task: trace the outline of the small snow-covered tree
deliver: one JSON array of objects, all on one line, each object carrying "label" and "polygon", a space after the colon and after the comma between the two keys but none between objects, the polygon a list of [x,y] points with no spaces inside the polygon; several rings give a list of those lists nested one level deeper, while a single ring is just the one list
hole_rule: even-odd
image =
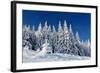
[{"label": "small snow-covered tree", "polygon": [[87,42],[87,48],[88,46],[87,50],[88,48],[87,52],[87,56],[91,56],[91,44],[89,38]]},{"label": "small snow-covered tree", "polygon": [[32,32],[35,32],[35,26],[33,24],[32,28]]},{"label": "small snow-covered tree", "polygon": [[79,34],[77,31],[75,37],[76,35],[76,39],[77,43],[80,43],[80,39]]},{"label": "small snow-covered tree", "polygon": [[78,55],[82,56],[86,55],[85,54],[84,48],[81,42],[80,41],[79,33],[77,31],[75,37],[76,38],[76,42],[75,43],[77,44],[75,44],[78,49],[77,52],[78,50]]},{"label": "small snow-covered tree", "polygon": [[90,40],[88,38],[87,43],[87,47],[90,48],[91,46]]},{"label": "small snow-covered tree", "polygon": [[56,34],[56,30],[54,24],[53,27],[52,32],[55,32]]},{"label": "small snow-covered tree", "polygon": [[49,44],[47,39],[45,39],[45,41],[43,45],[42,46],[42,52],[41,50],[42,54],[46,55],[44,54],[52,54],[52,49],[50,45],[51,44]]},{"label": "small snow-covered tree", "polygon": [[84,56],[91,56],[91,47],[90,42],[91,41],[87,40],[83,42],[82,47],[84,51]]},{"label": "small snow-covered tree", "polygon": [[38,27],[38,32],[41,32],[42,31],[42,27],[41,22]]}]

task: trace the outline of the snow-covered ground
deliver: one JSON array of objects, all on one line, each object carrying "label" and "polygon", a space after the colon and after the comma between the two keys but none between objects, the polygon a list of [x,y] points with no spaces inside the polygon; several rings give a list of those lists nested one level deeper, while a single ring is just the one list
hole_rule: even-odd
[{"label": "snow-covered ground", "polygon": [[86,60],[90,59],[90,57],[82,56],[78,56],[66,54],[62,54],[58,53],[50,54],[42,53],[42,55],[40,51],[36,51],[28,50],[27,46],[26,48],[23,49],[23,63],[37,62],[51,61],[65,61],[78,60]]}]

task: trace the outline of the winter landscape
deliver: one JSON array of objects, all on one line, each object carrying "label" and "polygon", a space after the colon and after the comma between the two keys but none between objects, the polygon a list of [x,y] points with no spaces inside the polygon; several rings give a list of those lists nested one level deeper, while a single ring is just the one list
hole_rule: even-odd
[{"label": "winter landscape", "polygon": [[53,61],[63,61],[80,60],[87,60],[91,58],[91,47],[90,40],[84,40],[80,39],[80,36],[78,32],[74,33],[73,32],[73,27],[70,23],[69,25],[66,20],[62,21],[65,23],[61,24],[61,21],[58,21],[58,26],[56,26],[56,27],[50,24],[48,24],[48,21],[44,21],[46,22],[43,24],[40,22],[38,25],[37,30],[34,25],[30,26],[31,25],[23,25],[22,32],[22,51],[23,49],[22,54],[23,52],[22,58],[24,59],[22,59],[24,63],[32,62],[36,62]]}]

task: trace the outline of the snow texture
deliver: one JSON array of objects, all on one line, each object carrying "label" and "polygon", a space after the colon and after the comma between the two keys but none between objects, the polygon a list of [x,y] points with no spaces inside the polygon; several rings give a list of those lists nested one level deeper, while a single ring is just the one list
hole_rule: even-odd
[{"label": "snow texture", "polygon": [[55,54],[46,54],[44,51],[46,50],[42,51],[38,51],[28,50],[27,46],[26,48],[25,46],[23,53],[23,61],[24,63],[35,62],[42,62],[46,61],[44,62],[49,61],[67,61],[80,60],[88,60],[91,58],[84,56],[78,56],[67,54],[53,53]]}]

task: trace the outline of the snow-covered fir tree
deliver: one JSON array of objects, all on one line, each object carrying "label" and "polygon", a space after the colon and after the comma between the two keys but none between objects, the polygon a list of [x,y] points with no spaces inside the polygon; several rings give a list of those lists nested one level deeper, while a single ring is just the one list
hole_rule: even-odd
[{"label": "snow-covered fir tree", "polygon": [[57,39],[57,43],[56,50],[57,52],[61,52],[61,51],[63,48],[63,42],[64,40],[63,35],[63,31],[60,20],[59,23],[58,28]]},{"label": "snow-covered fir tree", "polygon": [[53,27],[51,35],[51,43],[50,43],[52,47],[52,52],[55,53],[57,52],[57,32],[54,26]]},{"label": "snow-covered fir tree", "polygon": [[64,46],[62,47],[66,50],[63,50],[67,53],[69,53],[70,49],[70,44],[71,42],[69,38],[70,38],[69,33],[69,32],[66,20],[64,22],[64,39],[63,44]]},{"label": "snow-covered fir tree", "polygon": [[[46,47],[49,47],[47,48],[46,49],[50,48],[49,49],[49,50],[53,55],[53,53],[68,54],[72,55],[85,56],[91,56],[91,45],[89,40],[87,40],[81,41],[80,36],[79,38],[79,34],[77,31],[76,34],[74,34],[72,28],[71,23],[68,28],[68,25],[65,19],[64,23],[65,24],[61,24],[61,21],[59,21],[58,28],[54,28],[58,26],[50,26],[47,22],[47,20],[44,25],[40,23],[36,31],[35,25],[34,27],[33,25],[32,30],[28,24],[27,26],[25,25],[23,26],[22,33],[23,34],[22,37],[22,43],[23,41],[22,45],[23,49],[26,45],[29,49],[36,51],[39,50],[39,51],[43,51],[44,47],[43,49],[43,45],[48,43],[50,45]],[[63,27],[61,26],[63,25]]]},{"label": "snow-covered fir tree", "polygon": [[78,52],[78,48],[76,46],[76,41],[73,33],[71,24],[70,23],[69,30],[69,49],[70,47],[69,53],[72,54],[76,54],[77,56]]},{"label": "snow-covered fir tree", "polygon": [[75,35],[77,43],[80,43],[80,39],[79,34],[77,31]]},{"label": "snow-covered fir tree", "polygon": [[36,37],[37,40],[36,41],[37,45],[36,43],[36,48],[41,50],[43,42],[43,36],[41,30],[42,32],[42,29],[41,22],[38,27],[38,29],[35,34],[36,34],[37,39]]},{"label": "snow-covered fir tree", "polygon": [[23,48],[24,46],[28,46],[29,49],[32,49],[32,45],[29,40],[31,36],[31,32],[29,24],[28,26],[25,25],[22,30],[23,34],[22,32],[22,40],[23,38],[22,43]]}]

